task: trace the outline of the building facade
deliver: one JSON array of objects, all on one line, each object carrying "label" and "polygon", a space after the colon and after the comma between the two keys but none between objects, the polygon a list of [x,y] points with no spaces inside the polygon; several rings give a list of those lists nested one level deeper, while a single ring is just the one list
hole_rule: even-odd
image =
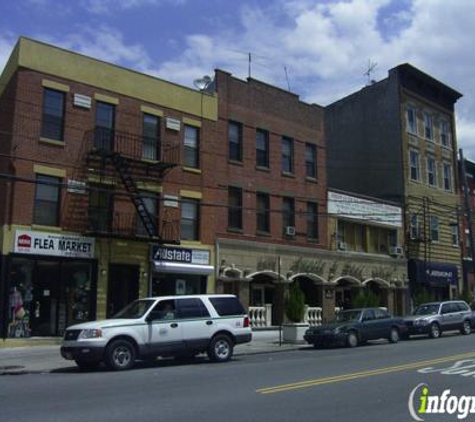
[{"label": "building facade", "polygon": [[408,261],[408,276],[412,299],[416,301],[432,299],[445,299],[458,294],[462,286],[459,244],[458,240],[460,199],[458,194],[457,155],[455,129],[454,106],[461,94],[410,65],[405,63],[390,70],[388,77],[328,106],[326,112],[329,187],[393,201],[404,209],[404,253]]},{"label": "building facade", "polygon": [[4,337],[53,336],[62,334],[66,326],[91,319],[109,317],[135,298],[152,294],[208,293],[215,290],[213,234],[210,229],[214,218],[207,208],[200,206],[204,196],[201,169],[213,164],[204,146],[213,144],[217,119],[217,101],[216,97],[22,37],[18,42],[1,77],[0,94],[1,136],[0,223],[1,272],[0,285],[0,326]]}]

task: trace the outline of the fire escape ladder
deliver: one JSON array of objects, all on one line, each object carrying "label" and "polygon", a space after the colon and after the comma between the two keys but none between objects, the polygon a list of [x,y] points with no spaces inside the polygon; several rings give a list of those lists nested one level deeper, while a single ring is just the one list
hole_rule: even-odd
[{"label": "fire escape ladder", "polygon": [[149,212],[137,186],[136,182],[130,174],[129,169],[129,165],[126,159],[119,154],[113,153],[111,156],[111,160],[126,190],[130,195],[132,201],[147,233],[151,238],[158,237],[158,232],[156,223],[153,217]]}]

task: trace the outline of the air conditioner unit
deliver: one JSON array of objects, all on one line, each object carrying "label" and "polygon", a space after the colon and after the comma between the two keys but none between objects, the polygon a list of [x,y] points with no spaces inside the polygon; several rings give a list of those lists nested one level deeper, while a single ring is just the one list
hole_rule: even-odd
[{"label": "air conditioner unit", "polygon": [[401,246],[392,246],[394,247],[390,247],[389,252],[390,255],[393,256],[400,257],[404,255],[403,247]]},{"label": "air conditioner unit", "polygon": [[338,250],[342,250],[343,251],[347,250],[347,244],[344,242],[338,242]]},{"label": "air conditioner unit", "polygon": [[285,235],[290,236],[295,236],[296,233],[295,228],[294,226],[285,226]]}]

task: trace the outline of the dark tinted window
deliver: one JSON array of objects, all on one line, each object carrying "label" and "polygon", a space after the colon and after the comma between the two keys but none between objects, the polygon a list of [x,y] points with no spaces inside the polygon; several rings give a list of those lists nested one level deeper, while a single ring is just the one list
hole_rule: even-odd
[{"label": "dark tinted window", "polygon": [[209,313],[207,309],[201,300],[197,298],[189,298],[187,299],[177,299],[177,303],[179,310],[179,314],[180,318],[185,319],[190,318],[209,317]]},{"label": "dark tinted window", "polygon": [[455,312],[459,311],[458,310],[458,306],[454,304],[450,303],[448,304],[444,304],[442,307],[441,313],[444,314]]},{"label": "dark tinted window", "polygon": [[375,309],[374,311],[376,319],[385,319],[390,317],[390,316],[385,310],[379,309]]},{"label": "dark tinted window", "polygon": [[44,92],[43,105],[43,115],[41,135],[42,136],[50,139],[62,141],[63,139],[64,124],[65,94],[61,92],[46,88]]},{"label": "dark tinted window", "polygon": [[457,310],[460,311],[467,311],[471,309],[466,304],[462,302],[459,302],[455,305],[457,306]]},{"label": "dark tinted window", "polygon": [[240,303],[237,298],[233,297],[221,297],[217,298],[210,298],[210,301],[220,316],[237,315],[244,315],[245,311]]},{"label": "dark tinted window", "polygon": [[375,312],[372,310],[365,310],[363,316],[363,320],[367,321],[376,319],[375,318]]},{"label": "dark tinted window", "polygon": [[230,121],[228,124],[228,131],[229,153],[229,160],[242,161],[242,127],[241,123],[234,122]]},{"label": "dark tinted window", "polygon": [[176,318],[175,301],[173,300],[162,300],[152,309],[148,316],[149,319],[154,320],[172,320]]},{"label": "dark tinted window", "polygon": [[60,185],[61,179],[54,177],[42,175],[37,175],[37,179],[33,217],[33,222],[36,224],[51,226],[55,226],[59,225],[60,190]]}]

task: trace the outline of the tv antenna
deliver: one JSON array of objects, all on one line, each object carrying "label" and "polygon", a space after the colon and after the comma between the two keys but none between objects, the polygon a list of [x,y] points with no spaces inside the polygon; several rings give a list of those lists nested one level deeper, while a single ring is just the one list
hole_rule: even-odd
[{"label": "tv antenna", "polygon": [[194,86],[201,91],[204,91],[209,86],[212,81],[212,79],[210,76],[206,75],[201,78],[198,78],[193,81]]},{"label": "tv antenna", "polygon": [[284,66],[284,70],[287,84],[288,90],[290,92],[291,92],[289,80],[287,68],[288,67]]},{"label": "tv antenna", "polygon": [[371,85],[374,81],[371,76],[377,66],[377,63],[375,62],[371,62],[371,60],[368,60],[368,66],[367,70],[364,74],[366,77],[367,75],[367,86]]}]

